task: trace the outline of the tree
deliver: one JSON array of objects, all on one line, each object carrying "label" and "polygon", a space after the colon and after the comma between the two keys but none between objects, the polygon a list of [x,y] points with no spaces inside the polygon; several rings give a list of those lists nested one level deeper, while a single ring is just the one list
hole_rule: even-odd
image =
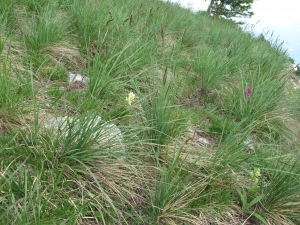
[{"label": "tree", "polygon": [[296,69],[293,70],[295,70],[295,74],[298,76],[300,76],[300,66],[298,63],[296,66]]},{"label": "tree", "polygon": [[254,14],[250,10],[252,6],[252,4],[254,0],[210,0],[210,3],[207,10],[208,13],[211,14],[219,16],[224,16],[225,18],[238,17],[250,17]]}]

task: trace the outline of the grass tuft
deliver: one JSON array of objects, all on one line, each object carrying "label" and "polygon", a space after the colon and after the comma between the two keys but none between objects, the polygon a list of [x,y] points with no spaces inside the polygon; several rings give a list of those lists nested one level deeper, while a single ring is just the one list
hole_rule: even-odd
[{"label": "grass tuft", "polygon": [[[221,18],[212,18],[204,12],[193,13],[174,3],[154,0],[141,2],[137,0],[86,0],[8,0],[0,3],[0,224],[159,224],[234,224],[299,224],[300,201],[299,196],[299,93],[296,76],[290,68],[290,60],[279,39],[267,39],[262,35],[255,38],[251,32],[246,32],[236,24]],[[69,74],[78,74],[77,80],[68,81]]]}]

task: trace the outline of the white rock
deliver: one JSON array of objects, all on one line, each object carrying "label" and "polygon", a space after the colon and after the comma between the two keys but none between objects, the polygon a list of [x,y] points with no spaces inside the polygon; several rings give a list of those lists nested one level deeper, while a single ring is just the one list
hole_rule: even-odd
[{"label": "white rock", "polygon": [[188,128],[188,137],[194,140],[196,140],[202,143],[203,144],[208,145],[206,144],[210,144],[210,143],[206,138],[202,137],[201,137],[195,132],[196,131],[190,128]]},{"label": "white rock", "polygon": [[[109,146],[118,146],[125,150],[124,141],[122,133],[118,127],[114,124],[110,124],[106,122],[102,122],[100,116],[89,118],[92,120],[88,121],[88,117],[83,118],[75,119],[71,117],[63,116],[65,117],[54,117],[48,120],[45,125],[45,128],[52,129],[56,132],[61,132],[62,135],[66,137],[70,132],[68,124],[72,124],[71,128],[71,132],[78,133],[78,131],[86,129],[93,129],[94,133],[91,136],[91,138],[97,138],[96,142],[98,145]],[[95,129],[100,128],[97,130]]]},{"label": "white rock", "polygon": [[63,116],[65,117],[55,117],[48,120],[50,121],[46,122],[45,127],[45,128],[50,129],[58,130],[60,127],[64,127],[66,123],[67,116]]},{"label": "white rock", "polygon": [[75,81],[81,82],[85,84],[88,84],[90,82],[90,78],[85,76],[83,76],[80,74],[69,74],[68,77],[68,82],[70,83],[77,82]]},{"label": "white rock", "polygon": [[251,139],[248,139],[242,143],[247,146],[248,148],[249,146],[249,149],[253,151],[254,149],[253,141]]},{"label": "white rock", "polygon": [[209,141],[206,139],[202,137],[199,137],[198,140],[199,141],[204,144],[209,144]]}]

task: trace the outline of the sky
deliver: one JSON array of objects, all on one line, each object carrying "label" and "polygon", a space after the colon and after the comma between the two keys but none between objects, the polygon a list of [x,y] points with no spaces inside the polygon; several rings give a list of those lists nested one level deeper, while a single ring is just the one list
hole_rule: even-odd
[{"label": "sky", "polygon": [[[273,36],[274,42],[277,37],[280,42],[284,41],[283,45],[283,49],[288,51],[288,55],[295,60],[296,64],[300,63],[300,0],[254,0],[252,7],[254,14],[251,19],[241,19],[249,24],[255,24],[254,32],[257,34],[263,33],[267,33],[267,31],[270,35],[273,31]],[[179,2],[183,7],[187,7],[193,9],[191,11],[206,10],[210,0],[204,1],[206,0],[169,0],[172,2]],[[267,39],[269,38],[267,35]]]}]

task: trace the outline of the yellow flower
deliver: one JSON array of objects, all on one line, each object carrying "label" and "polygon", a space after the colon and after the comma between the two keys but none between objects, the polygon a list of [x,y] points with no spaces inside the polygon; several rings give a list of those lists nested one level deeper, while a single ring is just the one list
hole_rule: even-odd
[{"label": "yellow flower", "polygon": [[130,106],[134,100],[135,96],[136,95],[132,92],[131,91],[128,95],[128,96],[125,100],[127,101]]},{"label": "yellow flower", "polygon": [[254,168],[252,172],[250,172],[250,176],[251,176],[253,182],[257,182],[259,177],[261,176],[260,169],[258,168]]}]

